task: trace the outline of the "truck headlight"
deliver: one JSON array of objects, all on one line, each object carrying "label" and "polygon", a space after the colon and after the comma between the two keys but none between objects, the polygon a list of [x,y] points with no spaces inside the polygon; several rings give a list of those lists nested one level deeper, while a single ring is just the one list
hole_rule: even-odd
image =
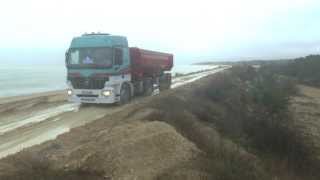
[{"label": "truck headlight", "polygon": [[111,91],[109,90],[104,90],[103,92],[102,90],[102,95],[105,96],[110,96],[111,95]]},{"label": "truck headlight", "polygon": [[71,89],[72,85],[72,84],[70,80],[68,80],[67,83],[68,87],[70,87]]},{"label": "truck headlight", "polygon": [[74,92],[70,89],[69,90],[68,88],[67,93],[70,97],[73,93]]}]

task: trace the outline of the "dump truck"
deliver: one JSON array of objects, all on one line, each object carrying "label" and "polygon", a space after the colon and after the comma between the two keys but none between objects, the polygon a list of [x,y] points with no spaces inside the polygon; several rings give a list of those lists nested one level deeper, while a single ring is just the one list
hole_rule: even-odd
[{"label": "dump truck", "polygon": [[171,70],[173,66],[173,54],[159,52],[133,47],[128,47],[128,42],[126,37],[99,33],[93,33],[89,34],[84,34],[78,37],[74,37],[66,53],[67,83],[67,87],[68,101],[80,103],[101,103],[110,104],[114,103],[123,104],[128,102],[135,96],[147,96],[152,94],[156,90],[163,91],[169,89],[171,85]]}]

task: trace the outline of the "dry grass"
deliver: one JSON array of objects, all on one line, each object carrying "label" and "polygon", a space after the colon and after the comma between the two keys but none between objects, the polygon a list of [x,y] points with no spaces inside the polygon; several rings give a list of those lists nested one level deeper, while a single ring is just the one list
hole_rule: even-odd
[{"label": "dry grass", "polygon": [[27,153],[21,153],[17,155],[10,157],[12,167],[5,167],[1,166],[1,179],[10,180],[58,180],[56,179],[63,180],[99,180],[106,179],[105,173],[103,171],[99,171],[87,168],[80,167],[73,169],[68,169],[55,167],[53,162],[45,157],[32,155]]}]

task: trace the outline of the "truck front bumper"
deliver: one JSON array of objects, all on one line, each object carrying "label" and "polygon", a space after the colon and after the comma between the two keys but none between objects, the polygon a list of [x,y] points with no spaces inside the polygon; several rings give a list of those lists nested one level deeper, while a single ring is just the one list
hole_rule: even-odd
[{"label": "truck front bumper", "polygon": [[[99,90],[85,89],[68,89],[72,91],[71,95],[68,95],[68,101],[79,103],[85,103],[104,104],[111,104],[119,101],[119,96],[118,96],[114,93],[113,88],[107,88]],[[112,92],[107,96],[103,95],[103,91],[108,91]]]}]

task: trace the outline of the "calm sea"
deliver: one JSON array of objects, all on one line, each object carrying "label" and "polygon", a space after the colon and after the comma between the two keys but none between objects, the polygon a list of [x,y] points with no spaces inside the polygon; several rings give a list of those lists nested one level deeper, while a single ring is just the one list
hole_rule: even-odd
[{"label": "calm sea", "polygon": [[[64,65],[16,65],[0,65],[0,97],[4,97],[22,95],[34,93],[39,92],[43,92],[47,91],[58,90],[66,88],[66,69]],[[193,72],[205,69],[212,68],[212,66],[186,65],[175,65],[172,71],[173,74],[178,73],[186,73]]]}]

